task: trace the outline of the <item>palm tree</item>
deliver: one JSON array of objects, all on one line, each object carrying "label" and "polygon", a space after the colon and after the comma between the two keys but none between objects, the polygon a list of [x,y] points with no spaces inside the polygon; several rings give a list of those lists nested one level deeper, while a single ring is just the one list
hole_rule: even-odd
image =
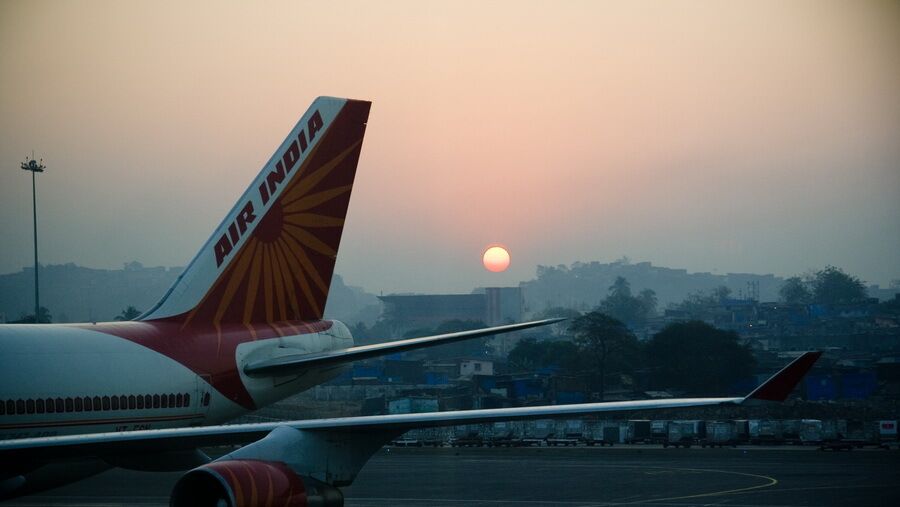
[{"label": "palm tree", "polygon": [[119,315],[115,317],[115,320],[120,321],[127,321],[134,320],[144,312],[138,310],[133,306],[129,306],[122,311]]}]

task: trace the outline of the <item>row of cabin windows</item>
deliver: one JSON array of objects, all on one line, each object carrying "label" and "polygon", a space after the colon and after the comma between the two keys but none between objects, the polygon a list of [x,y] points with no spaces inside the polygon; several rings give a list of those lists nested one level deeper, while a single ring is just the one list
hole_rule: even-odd
[{"label": "row of cabin windows", "polygon": [[[190,394],[186,393],[173,394],[135,395],[81,397],[71,398],[24,399],[0,401],[0,415],[12,415],[75,412],[168,408],[190,407]],[[202,401],[206,406],[209,402],[209,395],[207,392]]]}]

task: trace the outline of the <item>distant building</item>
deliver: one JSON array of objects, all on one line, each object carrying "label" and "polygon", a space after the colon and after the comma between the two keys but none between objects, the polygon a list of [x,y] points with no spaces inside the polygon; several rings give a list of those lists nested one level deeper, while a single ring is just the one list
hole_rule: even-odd
[{"label": "distant building", "polygon": [[489,325],[499,325],[512,322],[520,322],[523,318],[524,301],[521,287],[490,287],[485,289],[486,311],[485,322]]},{"label": "distant building", "polygon": [[474,375],[493,375],[494,373],[493,362],[480,360],[464,360],[460,362],[459,373],[459,378],[470,378]]},{"label": "distant building", "polygon": [[498,325],[510,322],[521,322],[523,315],[524,302],[521,287],[491,287],[485,289],[483,293],[461,294],[423,294],[378,296],[387,305],[386,312],[399,322],[408,330],[419,328],[434,327],[448,320],[459,320],[482,321],[489,325]]},{"label": "distant building", "polygon": [[438,400],[433,397],[404,397],[388,401],[388,414],[420,413],[437,412],[439,408]]}]

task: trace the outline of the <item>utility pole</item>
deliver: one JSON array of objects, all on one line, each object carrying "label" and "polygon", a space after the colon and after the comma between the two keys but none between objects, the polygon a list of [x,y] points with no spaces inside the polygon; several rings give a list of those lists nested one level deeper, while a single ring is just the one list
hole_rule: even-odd
[{"label": "utility pole", "polygon": [[32,171],[33,201],[33,216],[34,238],[34,264],[35,286],[35,323],[39,323],[40,310],[39,297],[38,272],[38,254],[37,231],[36,204],[36,189],[35,174],[39,172],[44,172],[45,167],[42,163],[42,158],[39,162],[34,159],[34,153],[30,159],[26,158],[25,162],[21,163],[21,170]]}]

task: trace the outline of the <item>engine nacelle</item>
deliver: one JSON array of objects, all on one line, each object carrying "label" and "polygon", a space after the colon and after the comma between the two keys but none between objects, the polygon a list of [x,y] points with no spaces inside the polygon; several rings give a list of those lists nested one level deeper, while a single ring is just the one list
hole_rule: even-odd
[{"label": "engine nacelle", "polygon": [[249,507],[274,505],[296,507],[343,507],[343,495],[338,489],[311,478],[299,476],[283,462],[248,459],[233,459],[213,462],[190,471],[179,480],[174,487],[170,502],[170,507]]}]

